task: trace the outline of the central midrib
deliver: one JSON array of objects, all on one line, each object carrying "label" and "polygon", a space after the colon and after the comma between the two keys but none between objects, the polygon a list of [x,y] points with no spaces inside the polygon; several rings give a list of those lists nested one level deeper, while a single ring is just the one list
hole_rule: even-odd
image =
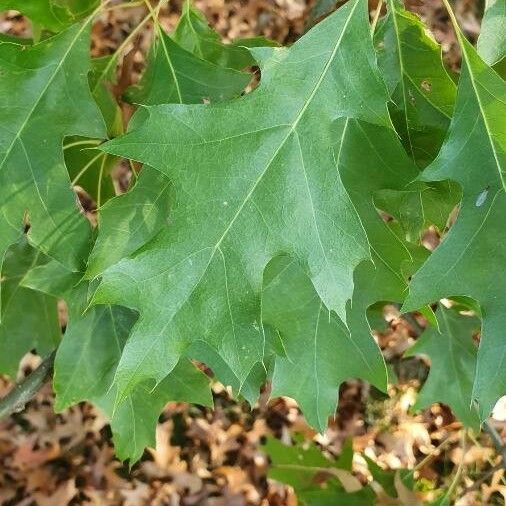
[{"label": "central midrib", "polygon": [[8,148],[2,161],[0,164],[0,169],[2,169],[12,150],[16,142],[21,136],[21,135],[38,105],[54,80],[58,74],[63,65],[66,61],[68,56],[73,48],[76,42],[87,27],[93,16],[90,16],[89,20],[84,23],[70,43],[61,60],[56,67],[54,72],[48,80],[38,97],[33,106],[28,113]]},{"label": "central midrib", "polygon": [[[257,179],[248,192],[246,196],[217,242],[213,247],[208,261],[202,273],[185,299],[186,301],[191,296],[204,277],[216,253],[220,248],[221,244],[232,227],[238,217],[275,159],[291,135],[295,130],[314,97],[318,91],[321,84],[325,78],[337,52],[346,31],[349,23],[360,0],[355,0],[355,4],[352,8],[329,58],[323,69],[321,74],[312,91],[292,123],[289,130]],[[143,358],[136,366],[131,374],[126,386],[121,391],[125,391],[132,382],[133,378],[141,363],[147,355],[147,351]],[[162,335],[171,323],[172,319],[170,317],[160,330],[158,337]],[[120,365],[117,370],[115,376],[116,378],[124,357],[120,361]],[[181,301],[181,308],[185,301]]]},{"label": "central midrib", "polygon": [[213,256],[215,252],[219,247],[243,209],[247,202],[248,202],[270,167],[273,162],[291,135],[295,130],[314,97],[318,91],[321,84],[325,78],[338,50],[349,23],[359,2],[360,1],[356,0],[354,5],[344,25],[340,35],[326,64],[320,76],[307,100],[299,111],[288,132],[279,145],[261,173],[252,186],[223,233],[214,247]]}]

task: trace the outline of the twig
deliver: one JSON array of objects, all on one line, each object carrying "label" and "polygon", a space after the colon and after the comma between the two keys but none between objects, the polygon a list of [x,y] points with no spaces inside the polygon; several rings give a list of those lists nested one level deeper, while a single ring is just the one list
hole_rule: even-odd
[{"label": "twig", "polygon": [[[446,492],[444,497],[449,500],[456,489],[462,477],[465,467],[464,463],[466,451],[467,444],[466,443],[467,435],[467,431],[463,429],[461,439],[462,456],[457,468],[456,474]],[[444,500],[440,500],[440,504],[444,504]]]},{"label": "twig", "polygon": [[490,422],[489,420],[484,420],[483,425],[484,431],[488,433],[497,452],[501,457],[502,461],[502,465],[506,470],[506,444],[503,440],[501,436]]},{"label": "twig", "polygon": [[503,464],[504,463],[500,462],[493,466],[471,485],[462,491],[462,496],[464,496],[470,492],[474,491],[479,490],[480,486],[491,477],[494,473],[503,468]]},{"label": "twig", "polygon": [[54,351],[46,357],[36,369],[21,381],[15,385],[7,395],[0,400],[0,420],[14,413],[22,411],[26,405],[38,392],[50,376],[53,368],[56,351]]},{"label": "twig", "polygon": [[413,474],[417,471],[421,470],[430,461],[437,456],[439,456],[442,450],[452,442],[452,438],[453,437],[449,436],[441,442],[437,447],[430,451],[430,453],[423,458],[410,472],[409,474]]},{"label": "twig", "polygon": [[371,35],[374,35],[377,24],[378,21],[380,16],[383,5],[383,0],[379,0],[376,9],[371,25]]}]

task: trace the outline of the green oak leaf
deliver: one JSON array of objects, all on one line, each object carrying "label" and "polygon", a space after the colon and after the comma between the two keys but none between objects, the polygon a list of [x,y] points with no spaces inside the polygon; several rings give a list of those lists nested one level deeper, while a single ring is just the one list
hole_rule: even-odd
[{"label": "green oak leaf", "polygon": [[[264,324],[269,324],[279,332],[279,337],[286,355],[276,357],[272,383],[272,396],[289,396],[296,400],[310,425],[323,432],[327,425],[327,419],[335,413],[338,397],[338,390],[341,383],[348,379],[360,377],[369,381],[381,389],[386,389],[386,374],[384,362],[380,351],[368,332],[358,334],[352,338],[348,329],[337,316],[326,309],[305,272],[295,261],[286,257],[280,257],[269,263],[264,276],[265,289],[262,300]],[[297,382],[293,378],[293,370],[297,371]]]},{"label": "green oak leaf", "polygon": [[21,237],[17,242],[8,248],[2,265],[0,281],[1,295],[0,345],[1,351],[0,356],[0,372],[15,378],[21,358],[32,349],[36,350],[39,355],[44,356],[57,346],[61,333],[58,319],[57,304],[56,298],[43,294],[22,286],[23,278],[32,267],[45,264],[48,260],[44,255],[29,245],[25,237]]},{"label": "green oak leaf", "polygon": [[113,199],[105,204],[100,211],[99,232],[93,249],[90,255],[86,276],[93,278],[110,266],[133,253],[151,239],[163,228],[167,225],[170,205],[170,181],[165,174],[146,166],[140,172],[138,180],[133,188],[128,192]]},{"label": "green oak leaf", "polygon": [[254,93],[228,103],[205,105],[168,105],[147,107],[149,117],[132,131],[102,146],[104,151],[138,160],[168,174],[174,186],[174,201],[170,225],[136,255],[107,269],[93,300],[97,303],[117,303],[136,308],[142,314],[124,350],[116,375],[120,398],[136,385],[150,378],[160,382],[195,341],[200,341],[224,360],[241,383],[264,358],[265,338],[262,329],[260,299],[263,269],[271,259],[284,251],[303,265],[327,308],[346,319],[346,306],[353,293],[353,270],[363,260],[369,258],[369,246],[361,221],[341,180],[339,147],[345,121],[337,118],[355,118],[391,129],[386,109],[386,93],[376,68],[364,0],[353,0],[309,32],[289,49],[265,48],[252,50],[260,62],[263,80]]},{"label": "green oak leaf", "polygon": [[80,283],[80,275],[68,270],[56,261],[52,261],[45,265],[32,268],[23,279],[23,289],[42,297],[47,293],[63,298],[67,301],[69,322],[55,358],[53,385],[56,394],[55,409],[61,411],[78,402],[87,400],[99,406],[110,419],[117,456],[123,460],[129,459],[131,465],[140,458],[146,446],[154,446],[156,424],[160,413],[167,401],[183,401],[212,406],[212,398],[208,378],[186,359],[182,359],[168,376],[155,388],[147,384],[140,385],[118,406],[114,406],[115,388],[110,386],[123,348],[136,318],[135,312],[124,307],[107,305],[88,308],[88,283]]},{"label": "green oak leaf", "polygon": [[2,107],[0,118],[0,234],[0,258],[8,246],[19,238],[23,231],[25,212],[30,221],[29,240],[44,252],[75,270],[80,269],[91,245],[90,226],[80,213],[77,199],[72,191],[63,156],[62,143],[65,136],[76,135],[104,138],[105,134],[102,118],[93,100],[85,77],[89,68],[89,46],[90,20],[81,25],[76,25],[53,37],[33,46],[26,47],[8,43],[0,43],[0,100]]},{"label": "green oak leaf", "polygon": [[262,37],[244,38],[238,39],[230,44],[223,44],[220,35],[210,27],[202,13],[191,6],[191,0],[186,0],[183,11],[174,32],[171,37],[179,46],[203,60],[224,67],[237,70],[241,70],[248,66],[256,64],[255,60],[248,48],[263,47],[269,46],[273,47],[279,44]]},{"label": "green oak leaf", "polygon": [[380,21],[374,37],[378,58],[378,62],[389,91],[393,103],[390,109],[393,122],[408,153],[420,167],[424,167],[435,158],[444,139],[452,114],[456,93],[455,85],[443,65],[440,47],[428,33],[420,19],[414,14],[404,9],[401,0],[388,0],[388,14]]},{"label": "green oak leaf", "polygon": [[11,9],[19,11],[37,25],[53,32],[59,32],[88,15],[95,9],[100,0],[67,0],[63,1],[57,0],[0,0],[0,10],[6,10]]},{"label": "green oak leaf", "polygon": [[44,266],[34,268],[24,277],[23,286],[64,299],[67,303],[68,313],[68,322],[64,336],[56,354],[53,379],[53,386],[56,394],[55,409],[61,411],[75,403],[100,397],[108,390],[123,347],[136,317],[134,311],[118,306],[94,306],[87,311],[89,284],[80,282],[81,274],[70,271],[54,260]]},{"label": "green oak leaf", "polygon": [[496,65],[502,60],[506,58],[506,0],[485,0],[485,9],[482,21],[480,33],[477,43],[477,50],[482,59],[489,65]]},{"label": "green oak leaf", "polygon": [[311,489],[318,485],[315,482],[315,476],[324,470],[337,468],[336,463],[325,457],[317,446],[313,442],[306,447],[300,444],[289,446],[274,438],[268,438],[262,448],[269,457],[271,461],[271,465],[269,469],[269,478],[289,485],[293,487],[298,491],[306,489]]},{"label": "green oak leaf", "polygon": [[[139,84],[128,89],[126,95],[133,102],[150,105],[160,103],[201,103],[205,97],[217,101],[239,95],[250,79],[249,75],[232,69],[224,68],[203,60],[184,50],[159,28],[158,36],[152,46],[147,68]],[[169,207],[169,179],[161,173],[146,166],[142,171],[138,182],[131,191],[115,200],[101,210],[99,234],[90,258],[87,273],[87,277],[93,277],[123,257],[128,255],[147,242],[167,223]],[[197,32],[193,32],[194,37],[198,36]],[[123,234],[117,233],[122,230]]]},{"label": "green oak leaf", "polygon": [[183,358],[166,378],[153,389],[153,385],[147,384],[141,384],[120,406],[115,406],[115,390],[113,389],[103,398],[93,400],[110,418],[116,454],[120,460],[129,460],[130,466],[140,459],[146,447],[155,447],[156,425],[160,414],[167,402],[186,402],[209,407],[213,407],[213,400],[209,380],[205,374],[198,369],[188,360]]},{"label": "green oak leaf", "polygon": [[504,333],[506,309],[504,296],[506,253],[504,246],[506,239],[503,225],[506,212],[505,178],[504,173],[506,146],[506,84],[493,70],[484,63],[460,31],[454,21],[463,56],[462,68],[454,117],[446,140],[437,158],[423,173],[423,179],[428,181],[455,180],[463,187],[463,194],[459,216],[447,236],[413,278],[404,310],[408,311],[444,297],[455,295],[473,298],[480,303],[483,317],[482,337],[479,348],[473,396],[479,403],[481,417],[487,416],[497,398],[506,393],[506,343]]},{"label": "green oak leaf", "polygon": [[[392,101],[391,112],[394,124],[409,155],[422,168],[434,159],[442,143],[450,121],[457,89],[443,66],[440,47],[431,37],[423,24],[417,16],[405,10],[400,0],[389,0],[387,14],[380,22],[374,38],[380,67],[387,84]],[[427,184],[419,181],[406,184],[405,188],[396,190],[380,189],[375,196],[375,205],[397,219],[404,231],[408,240],[419,244],[426,229],[433,224],[443,231],[451,211],[461,198],[458,186],[450,181]]]},{"label": "green oak leaf", "polygon": [[117,164],[118,158],[104,153],[95,149],[100,143],[100,139],[92,139],[72,136],[68,138],[64,146],[65,162],[70,177],[74,185],[83,189],[99,206],[116,195],[113,181],[111,176],[111,172]]},{"label": "green oak leaf", "polygon": [[157,35],[153,42],[148,58],[147,67],[139,83],[129,88],[126,93],[126,98],[129,102],[144,105],[152,105],[166,103],[202,103],[205,98],[212,102],[225,100],[239,95],[251,80],[251,75],[231,68],[226,68],[200,58],[184,49],[179,45],[158,26]]},{"label": "green oak leaf", "polygon": [[112,87],[116,84],[116,63],[117,55],[108,55],[91,59],[91,70],[88,75],[88,80],[93,97],[98,105],[104,119],[107,129],[108,136],[111,138],[123,133],[123,123],[122,112],[112,91]]},{"label": "green oak leaf", "polygon": [[[353,377],[364,378],[382,390],[386,389],[387,378],[385,365],[379,349],[372,338],[367,316],[367,309],[378,301],[402,301],[407,293],[408,277],[425,258],[422,248],[408,244],[387,224],[381,219],[374,205],[373,196],[378,188],[401,189],[419,173],[406,154],[393,131],[348,119],[342,126],[339,171],[352,201],[362,220],[372,251],[372,262],[362,262],[355,271],[355,289],[347,315],[347,327],[325,308],[304,272],[295,263],[278,274],[275,269],[272,275],[267,269],[266,276],[273,279],[265,289],[262,301],[263,320],[279,331],[286,357],[276,359],[273,380],[273,395],[288,395],[297,400],[310,424],[321,430],[325,429],[327,418],[335,412],[339,384],[343,381]],[[290,372],[294,369],[301,371],[300,381],[294,384]],[[377,149],[375,145],[382,145],[383,149]]]},{"label": "green oak leaf", "polygon": [[[346,322],[353,342],[362,342],[365,336],[370,336],[371,330],[367,315],[369,308],[377,302],[402,302],[407,294],[409,277],[421,264],[427,255],[425,248],[406,242],[398,224],[394,222],[386,223],[379,215],[374,202],[374,196],[380,189],[389,188],[393,191],[401,191],[418,173],[418,169],[405,153],[394,132],[363,122],[349,120],[345,123],[341,146],[340,171],[343,182],[361,219],[368,238],[372,254],[372,262],[362,262],[354,272],[354,295],[348,306]],[[382,384],[376,380],[374,384],[385,391],[386,377]],[[368,355],[361,361],[366,365]]]},{"label": "green oak leaf", "polygon": [[420,409],[436,402],[442,402],[449,406],[461,422],[479,432],[480,426],[479,415],[472,402],[472,391],[476,364],[477,348],[473,342],[473,333],[479,329],[480,325],[478,318],[461,315],[457,312],[440,305],[437,314],[439,325],[439,330],[432,327],[426,330],[404,356],[408,357],[421,354],[428,356],[431,362],[429,375],[422,388],[417,399],[414,409]]},{"label": "green oak leaf", "polygon": [[[341,458],[334,462],[326,458],[314,443],[305,447],[300,444],[292,446],[287,446],[275,439],[269,438],[263,448],[271,460],[271,465],[269,469],[269,478],[292,486],[302,505],[309,506],[329,506],[340,505],[347,506],[375,504],[375,495],[372,489],[368,486],[360,488],[354,492],[346,492],[341,483],[341,478],[348,484],[354,479],[348,467],[343,465]],[[320,485],[321,477],[327,477],[324,488]],[[361,483],[357,481],[357,487]]]}]

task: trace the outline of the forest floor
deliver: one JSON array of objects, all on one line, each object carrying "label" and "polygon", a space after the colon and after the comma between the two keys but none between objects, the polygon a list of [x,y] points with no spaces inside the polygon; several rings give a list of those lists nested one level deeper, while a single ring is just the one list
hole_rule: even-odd
[{"label": "forest floor", "polygon": [[[500,465],[500,456],[487,434],[466,434],[447,406],[436,404],[414,414],[412,410],[421,382],[427,376],[427,365],[420,359],[400,359],[403,353],[413,342],[418,332],[391,307],[385,313],[384,328],[375,335],[398,379],[385,396],[359,381],[350,381],[342,386],[337,413],[324,434],[318,434],[307,425],[296,404],[288,398],[269,399],[267,390],[254,407],[232,399],[229,391],[217,382],[213,387],[215,410],[179,403],[169,403],[159,419],[155,448],[146,450],[142,459],[130,469],[115,458],[108,422],[94,406],[83,403],[56,415],[53,411],[53,395],[50,385],[46,385],[25,410],[0,423],[0,504],[58,506],[67,504],[112,505],[206,505],[213,506],[272,505],[297,505],[297,500],[291,488],[268,478],[269,458],[263,448],[266,438],[274,437],[289,445],[296,434],[306,442],[313,441],[331,458],[339,455],[344,445],[351,440],[354,452],[353,473],[363,483],[369,478],[364,455],[387,470],[411,469],[417,481],[419,497],[431,502],[439,489],[449,486],[459,470],[459,479],[456,485],[457,506],[506,503],[505,471]],[[204,12],[211,25],[227,40],[261,34],[283,43],[293,42],[303,33],[311,16],[312,3],[304,0],[196,0],[195,5]],[[98,19],[93,32],[93,56],[99,56],[113,52],[146,13],[141,7],[109,11]],[[459,53],[442,3],[436,0],[410,1],[409,8],[420,14],[442,46],[446,62],[456,71],[459,66]],[[126,55],[132,71],[119,79],[119,86],[128,86],[141,72],[151,33],[147,27]],[[473,40],[479,33],[480,5],[472,0],[456,0],[456,12],[467,36]],[[0,16],[0,32],[30,36],[30,26],[22,16],[12,11]],[[165,28],[173,29],[182,5],[176,0],[160,12],[160,18]],[[497,410],[493,425],[500,435],[506,436],[506,407]],[[29,354],[20,365],[20,378],[38,364],[39,358]],[[0,378],[0,397],[10,389],[11,382]],[[416,325],[425,326],[421,316]],[[376,2],[370,2],[372,12]]]}]

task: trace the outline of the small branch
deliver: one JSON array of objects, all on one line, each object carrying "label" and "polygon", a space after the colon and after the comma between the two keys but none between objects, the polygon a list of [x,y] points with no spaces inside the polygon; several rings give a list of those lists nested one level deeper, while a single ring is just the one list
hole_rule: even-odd
[{"label": "small branch", "polygon": [[383,0],[379,0],[377,5],[373,19],[371,25],[371,35],[374,35],[378,20],[380,16],[383,5]]},{"label": "small branch", "polygon": [[502,459],[502,465],[506,470],[506,444],[500,435],[495,428],[488,419],[483,422],[483,428],[489,435],[496,450]]},{"label": "small branch", "polygon": [[489,469],[478,479],[470,486],[465,489],[462,493],[462,496],[464,496],[470,492],[474,491],[479,490],[482,484],[488,480],[494,473],[503,468],[502,462],[500,462]]},{"label": "small branch", "polygon": [[421,470],[429,462],[435,457],[440,455],[442,450],[452,442],[452,438],[453,437],[449,436],[445,439],[416,465],[414,467],[410,472],[410,474],[414,474],[415,472]]},{"label": "small branch", "polygon": [[15,385],[7,395],[0,400],[0,421],[14,413],[22,411],[26,405],[38,392],[49,378],[52,372],[56,351],[54,351],[46,357],[36,369],[21,381]]},{"label": "small branch", "polygon": [[[462,477],[465,467],[464,461],[467,448],[467,430],[462,430],[461,440],[462,456],[457,468],[456,474],[446,492],[444,497],[449,501],[452,495],[456,489]],[[443,499],[440,503],[441,504],[445,503]]]}]

